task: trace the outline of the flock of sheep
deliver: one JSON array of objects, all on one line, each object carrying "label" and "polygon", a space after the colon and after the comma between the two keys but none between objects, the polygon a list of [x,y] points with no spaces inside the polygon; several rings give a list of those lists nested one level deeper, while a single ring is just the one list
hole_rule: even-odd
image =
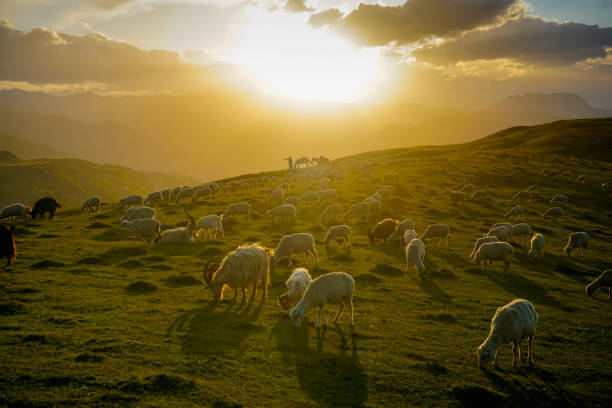
[{"label": "flock of sheep", "polygon": [[[326,246],[335,245],[345,249],[351,246],[351,227],[345,224],[354,219],[380,219],[382,203],[392,195],[400,175],[394,171],[384,174],[376,191],[364,200],[353,204],[345,211],[338,202],[338,191],[330,186],[339,171],[327,165],[303,170],[290,170],[289,174],[298,177],[318,177],[319,189],[289,196],[290,184],[268,176],[244,178],[223,183],[215,182],[192,187],[184,186],[150,193],[146,198],[133,194],[119,200],[119,209],[128,209],[118,223],[133,232],[140,239],[179,244],[192,244],[198,236],[207,239],[225,238],[224,222],[241,216],[248,224],[252,223],[252,206],[245,202],[232,203],[221,215],[213,214],[203,216],[197,221],[186,209],[187,226],[162,230],[162,224],[156,217],[155,204],[174,202],[177,206],[184,198],[212,200],[213,196],[224,192],[261,187],[260,193],[267,195],[267,203],[270,207],[264,214],[273,224],[298,223],[300,210],[318,208],[322,203],[325,207],[318,220],[330,226],[323,241]],[[270,280],[268,272],[286,258],[289,268],[293,265],[293,255],[305,253],[304,266],[312,254],[319,266],[314,237],[307,231],[282,236],[274,250],[255,244],[240,246],[225,256],[219,264],[208,261],[204,271],[205,282],[215,301],[222,299],[225,287],[234,290],[233,301],[237,299],[240,289],[243,303],[247,301],[247,289],[253,299],[259,286],[265,299]],[[327,303],[340,305],[333,322],[339,318],[345,305],[349,310],[349,320],[352,328],[354,280],[349,274],[342,272],[326,273],[313,280],[305,267],[295,268],[286,282],[287,291],[278,298],[279,304],[288,314],[294,326],[300,326],[309,309],[318,307],[317,327],[328,324],[324,309]],[[477,350],[479,368],[484,368],[498,360],[499,346],[513,342],[514,368],[521,359],[521,340],[528,339],[527,361],[531,362],[531,348],[538,318],[535,308],[528,300],[516,299],[496,311],[491,323],[490,334]],[[411,219],[398,220],[387,218],[377,222],[367,235],[371,244],[381,241],[393,245],[400,245],[405,249],[406,274],[414,267],[419,275],[426,273],[426,245],[448,245],[451,228],[445,224],[430,224],[419,237]],[[528,255],[530,261],[542,260],[546,241],[542,233],[533,233],[529,223],[496,223],[482,238],[478,236],[468,260],[484,269],[493,262],[503,262],[508,272],[515,249],[510,242],[530,243]],[[0,218],[31,217],[48,212],[51,219],[59,205],[53,198],[47,197],[38,201],[32,210],[20,203],[5,207]],[[445,190],[448,202],[462,206],[466,200],[486,200],[487,191],[466,183],[459,191]],[[516,205],[505,214],[506,221],[513,218],[522,220],[526,212],[525,206],[539,187],[533,185],[511,197]],[[579,231],[570,233],[564,250],[568,256],[588,249],[589,233]],[[550,199],[551,207],[542,215],[542,219],[555,219],[564,215],[563,208],[554,205],[567,206],[568,196],[560,194]],[[589,297],[598,287],[608,287],[612,298],[612,270],[607,270],[586,288]],[[92,197],[84,201],[81,212],[100,212],[101,201],[99,197]],[[16,252],[13,245],[13,256],[7,253],[9,265]],[[577,182],[584,182],[584,177],[579,177]],[[607,193],[607,183],[601,189]]]}]

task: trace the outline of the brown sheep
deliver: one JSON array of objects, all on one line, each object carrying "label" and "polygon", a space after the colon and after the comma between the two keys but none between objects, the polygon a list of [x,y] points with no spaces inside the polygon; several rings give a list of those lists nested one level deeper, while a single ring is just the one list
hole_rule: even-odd
[{"label": "brown sheep", "polygon": [[400,221],[388,218],[377,223],[373,228],[368,234],[369,240],[372,244],[378,240],[386,240],[394,232]]}]

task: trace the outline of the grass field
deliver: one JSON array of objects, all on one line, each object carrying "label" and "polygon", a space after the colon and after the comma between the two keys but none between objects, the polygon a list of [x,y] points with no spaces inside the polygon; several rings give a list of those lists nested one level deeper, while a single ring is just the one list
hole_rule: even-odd
[{"label": "grass field", "polygon": [[[113,223],[122,214],[107,207],[99,215],[81,215],[74,211],[60,211],[54,220],[20,221],[16,238],[19,254],[16,264],[1,271],[0,302],[0,407],[92,406],[211,407],[482,406],[598,407],[612,405],[612,335],[611,306],[603,290],[588,298],[584,286],[612,264],[610,199],[598,187],[610,174],[611,164],[562,156],[528,155],[520,151],[491,152],[436,148],[434,158],[428,149],[382,152],[340,160],[345,175],[332,181],[345,208],[376,191],[377,177],[392,169],[401,175],[393,195],[383,203],[383,217],[414,219],[419,235],[431,223],[448,223],[452,230],[448,247],[427,245],[425,276],[418,278],[413,268],[406,274],[403,248],[386,244],[369,245],[366,232],[378,219],[354,223],[351,251],[327,249],[321,243],[327,228],[316,219],[324,206],[300,209],[300,224],[290,227],[273,227],[263,216],[267,197],[254,190],[220,194],[209,203],[188,203],[185,207],[197,217],[222,211],[232,202],[249,200],[255,211],[253,224],[228,223],[225,241],[201,241],[189,246],[156,244],[147,246]],[[344,271],[355,277],[355,329],[351,332],[346,312],[330,329],[315,330],[316,311],[310,312],[301,329],[294,328],[275,302],[291,270],[282,264],[271,272],[272,286],[267,300],[258,295],[251,304],[211,303],[211,293],[204,287],[202,272],[206,260],[217,259],[244,242],[256,242],[274,248],[282,235],[290,231],[308,231],[316,237],[321,266],[311,270],[313,277],[332,271]],[[541,263],[529,263],[525,247],[518,243],[509,274],[499,262],[483,272],[467,261],[474,242],[512,207],[511,196],[531,184],[539,185],[538,195],[529,204],[525,221],[546,237],[545,256]],[[534,344],[534,365],[511,369],[511,346],[503,346],[499,369],[483,372],[477,368],[475,350],[487,335],[495,309],[518,297],[532,301],[540,317]],[[490,192],[488,200],[457,207],[447,203],[442,191],[464,185],[465,177]],[[566,257],[561,253],[570,232],[585,231],[590,234],[589,250],[582,256]],[[569,194],[565,217],[555,222],[541,222],[539,215],[549,207],[548,200],[557,193]],[[165,228],[185,224],[181,209],[173,205],[156,208]],[[291,179],[291,195],[318,188],[319,178]],[[571,171],[572,181],[537,175],[542,168]],[[356,166],[373,159],[371,175],[358,178]],[[574,183],[577,174],[585,174],[586,184]]]}]

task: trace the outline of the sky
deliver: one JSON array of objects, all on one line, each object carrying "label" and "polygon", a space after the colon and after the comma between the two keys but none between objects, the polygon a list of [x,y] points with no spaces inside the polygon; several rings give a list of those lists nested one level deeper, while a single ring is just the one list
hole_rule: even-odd
[{"label": "sky", "polygon": [[89,91],[108,94],[208,92],[224,85],[298,100],[354,103],[402,101],[463,107],[491,103],[509,95],[531,92],[570,92],[580,94],[596,106],[612,108],[612,0],[360,0],[78,0],[2,0],[0,10],[0,88],[17,88],[57,93]]}]

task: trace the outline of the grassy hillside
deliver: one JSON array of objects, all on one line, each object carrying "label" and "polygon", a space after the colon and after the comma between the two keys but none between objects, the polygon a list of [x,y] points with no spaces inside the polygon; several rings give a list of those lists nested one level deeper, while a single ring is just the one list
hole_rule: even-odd
[{"label": "grassy hillside", "polygon": [[35,142],[28,139],[7,134],[0,134],[0,150],[8,151],[23,159],[35,159],[46,158],[50,159],[61,158],[67,158],[71,156],[67,153],[56,150],[46,145]]},{"label": "grassy hillside", "polygon": [[[400,173],[400,181],[391,197],[384,200],[382,216],[351,223],[353,247],[349,252],[324,247],[321,242],[327,227],[317,220],[323,206],[301,207],[299,225],[274,228],[262,215],[268,208],[267,197],[256,190],[224,193],[207,202],[185,204],[196,217],[223,212],[230,202],[249,201],[254,209],[254,224],[227,223],[225,240],[201,241],[192,245],[144,244],[113,223],[122,214],[110,208],[97,215],[78,215],[76,210],[59,212],[54,221],[21,222],[16,239],[20,257],[14,265],[0,272],[0,339],[3,373],[0,379],[0,406],[97,406],[326,407],[477,406],[500,407],[596,407],[612,405],[610,391],[612,368],[610,305],[602,291],[588,299],[583,287],[612,263],[610,198],[600,192],[599,185],[610,177],[611,164],[536,153],[532,156],[514,150],[485,152],[450,147],[376,152],[342,160],[343,175],[331,179],[344,209],[376,191],[379,177],[390,170]],[[332,271],[348,271],[355,279],[355,330],[350,331],[345,313],[337,325],[319,331],[313,327],[317,311],[311,310],[301,329],[294,329],[275,303],[291,270],[280,264],[271,274],[272,284],[268,300],[262,301],[259,295],[249,304],[211,303],[211,295],[202,282],[202,267],[208,260],[218,260],[241,243],[258,242],[274,248],[283,233],[305,230],[315,235],[321,266],[310,265],[313,277]],[[539,186],[524,221],[547,238],[543,262],[529,263],[524,244],[514,243],[516,251],[509,274],[496,262],[484,273],[466,260],[474,242],[510,209],[512,194],[534,183]],[[486,373],[477,369],[475,350],[488,334],[490,320],[498,307],[520,297],[531,300],[539,314],[533,365],[512,369],[510,345],[501,348],[500,368]],[[426,275],[418,277],[412,268],[406,274],[403,248],[386,244],[369,245],[366,232],[381,217],[414,220],[420,235],[430,223],[448,223],[452,230],[449,246],[426,245]],[[457,207],[448,204],[442,190],[461,187],[467,180],[490,192],[488,200]],[[592,236],[587,253],[568,258],[561,253],[570,232],[583,230]],[[566,216],[556,222],[543,222],[540,218],[553,194],[569,194]],[[185,224],[181,209],[172,205],[156,208],[164,229]],[[585,185],[537,175],[542,167],[586,175]],[[287,178],[293,195],[319,188],[319,178],[303,176]]]},{"label": "grassy hillside", "polygon": [[133,193],[146,194],[151,191],[172,186],[197,183],[196,181],[186,177],[149,172],[140,172],[124,167],[108,165],[99,165],[84,160],[66,159],[40,159],[36,160],[23,160],[0,162],[0,206],[20,202],[32,206],[36,200],[48,195],[52,196],[67,207],[81,207],[83,201],[93,195],[97,195],[105,202],[116,202],[121,197]]}]

